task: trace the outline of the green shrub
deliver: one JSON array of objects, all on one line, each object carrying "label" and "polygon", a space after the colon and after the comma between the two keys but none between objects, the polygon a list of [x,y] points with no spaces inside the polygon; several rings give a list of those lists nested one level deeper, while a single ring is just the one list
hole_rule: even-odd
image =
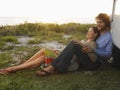
[{"label": "green shrub", "polygon": [[18,43],[18,40],[16,36],[3,36],[5,37],[1,37],[1,40],[5,42],[6,42]]}]

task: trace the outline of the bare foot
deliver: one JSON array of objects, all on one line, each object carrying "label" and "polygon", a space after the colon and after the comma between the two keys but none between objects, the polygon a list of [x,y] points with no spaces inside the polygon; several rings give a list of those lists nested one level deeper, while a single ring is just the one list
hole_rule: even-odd
[{"label": "bare foot", "polygon": [[7,69],[0,69],[0,74],[7,74],[17,72],[13,69],[5,68]]},{"label": "bare foot", "polygon": [[0,74],[8,74],[10,72],[4,69],[0,69]]}]

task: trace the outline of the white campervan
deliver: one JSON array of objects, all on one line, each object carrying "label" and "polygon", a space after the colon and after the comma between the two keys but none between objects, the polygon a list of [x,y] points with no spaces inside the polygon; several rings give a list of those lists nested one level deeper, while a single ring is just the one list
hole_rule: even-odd
[{"label": "white campervan", "polygon": [[116,10],[120,10],[118,8],[120,5],[120,0],[113,0],[113,9],[111,19],[111,30],[113,41],[113,66],[119,69],[120,69],[120,11],[117,12]]}]

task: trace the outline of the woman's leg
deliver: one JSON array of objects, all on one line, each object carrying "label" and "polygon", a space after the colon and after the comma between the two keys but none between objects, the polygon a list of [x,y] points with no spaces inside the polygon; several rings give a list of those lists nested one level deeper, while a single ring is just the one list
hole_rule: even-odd
[{"label": "woman's leg", "polygon": [[44,63],[45,57],[43,54],[41,57],[34,59],[34,60],[27,63],[20,64],[20,65],[6,68],[4,70],[8,71],[8,74],[10,72],[17,71],[23,69],[31,68],[32,67],[36,67]]},{"label": "woman's leg", "polygon": [[36,59],[43,55],[45,55],[44,50],[45,49],[42,49],[40,50],[29,59],[23,63],[27,63]]}]

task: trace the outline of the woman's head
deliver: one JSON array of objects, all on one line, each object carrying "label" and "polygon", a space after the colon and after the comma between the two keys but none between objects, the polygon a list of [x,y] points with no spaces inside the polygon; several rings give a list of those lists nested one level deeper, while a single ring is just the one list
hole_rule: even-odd
[{"label": "woman's head", "polygon": [[110,18],[107,14],[103,13],[100,13],[96,18],[97,26],[98,30],[104,30],[109,29],[109,31],[111,27],[110,26]]},{"label": "woman's head", "polygon": [[100,33],[97,28],[98,27],[90,27],[87,33],[87,39],[90,39],[95,41],[98,37],[99,37]]}]

